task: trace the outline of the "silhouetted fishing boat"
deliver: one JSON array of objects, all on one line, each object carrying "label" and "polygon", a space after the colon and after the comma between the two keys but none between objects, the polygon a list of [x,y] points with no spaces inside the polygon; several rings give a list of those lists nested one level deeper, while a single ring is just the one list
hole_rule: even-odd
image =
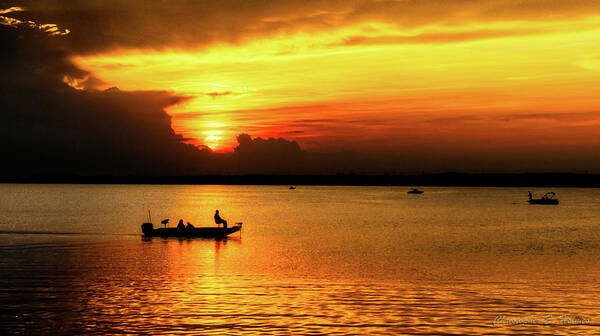
[{"label": "silhouetted fishing boat", "polygon": [[292,190],[296,189],[294,186],[290,186],[289,189]]},{"label": "silhouetted fishing boat", "polygon": [[183,237],[216,238],[224,238],[233,233],[240,231],[242,227],[242,223],[236,223],[236,225],[227,228],[221,227],[209,227],[187,228],[182,229],[176,228],[157,228],[155,229],[152,223],[145,223],[141,225],[144,236],[151,237]]},{"label": "silhouetted fishing boat", "polygon": [[538,199],[534,199],[532,194],[533,193],[529,192],[529,196],[528,203],[532,204],[553,205],[557,205],[559,204],[559,200],[555,198],[553,198],[557,195],[553,192],[549,192],[545,194],[540,198]]},{"label": "silhouetted fishing boat", "polygon": [[419,190],[415,188],[413,188],[413,189],[407,192],[407,194],[422,194],[424,191]]},{"label": "silhouetted fishing boat", "polygon": [[194,237],[203,238],[224,238],[233,233],[241,231],[243,222],[238,222],[232,227],[194,227],[188,221],[188,226],[183,226],[182,219],[177,227],[172,227],[168,228],[165,226],[169,223],[169,219],[166,219],[160,222],[166,227],[155,229],[151,219],[150,210],[149,213],[149,222],[142,224],[141,228],[145,237],[181,237],[196,238]]}]

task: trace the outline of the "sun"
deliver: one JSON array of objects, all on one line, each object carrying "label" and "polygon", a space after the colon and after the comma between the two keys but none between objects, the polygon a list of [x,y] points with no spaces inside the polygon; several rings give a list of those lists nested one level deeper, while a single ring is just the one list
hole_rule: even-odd
[{"label": "sun", "polygon": [[226,124],[218,122],[208,122],[203,126],[204,130],[199,133],[201,134],[199,138],[203,139],[203,144],[209,148],[214,151],[218,151],[222,146],[224,131],[223,129],[226,127]]}]

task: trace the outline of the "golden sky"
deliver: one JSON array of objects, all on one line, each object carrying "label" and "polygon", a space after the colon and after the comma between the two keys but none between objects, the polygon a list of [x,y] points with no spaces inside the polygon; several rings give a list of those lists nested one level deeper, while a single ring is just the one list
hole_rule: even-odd
[{"label": "golden sky", "polygon": [[[183,103],[169,108],[174,130],[196,145],[205,145],[217,151],[230,151],[236,144],[235,136],[240,133],[297,140],[303,148],[315,151],[347,149],[453,148],[457,150],[473,148],[566,147],[591,147],[600,145],[600,42],[600,8],[592,1],[405,1],[309,2],[290,2],[289,10],[274,4],[267,8],[223,7],[211,11],[216,17],[207,22],[199,20],[198,44],[190,31],[179,34],[177,26],[147,18],[136,22],[152,22],[139,33],[160,45],[123,43],[111,48],[88,50],[72,57],[75,64],[104,82],[99,88],[118,87],[122,90],[167,90],[190,98]],[[115,35],[137,36],[135,31],[117,31],[113,24],[106,27]],[[182,30],[190,26],[191,16],[177,11],[182,18]],[[78,85],[77,79],[65,78],[73,87]]]}]

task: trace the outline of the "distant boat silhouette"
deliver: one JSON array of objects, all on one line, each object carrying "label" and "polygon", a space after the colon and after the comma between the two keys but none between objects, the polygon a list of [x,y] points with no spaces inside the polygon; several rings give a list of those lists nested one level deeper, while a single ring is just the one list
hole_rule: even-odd
[{"label": "distant boat silhouette", "polygon": [[534,199],[532,193],[528,191],[529,195],[529,198],[527,202],[531,204],[553,205],[557,205],[559,204],[559,200],[555,198],[553,198],[557,195],[553,192],[548,192],[538,199]]},{"label": "distant boat silhouette", "polygon": [[292,190],[296,189],[294,186],[290,186],[289,189]]},{"label": "distant boat silhouette", "polygon": [[413,188],[413,189],[407,192],[407,194],[422,194],[424,191],[419,190],[415,188]]}]

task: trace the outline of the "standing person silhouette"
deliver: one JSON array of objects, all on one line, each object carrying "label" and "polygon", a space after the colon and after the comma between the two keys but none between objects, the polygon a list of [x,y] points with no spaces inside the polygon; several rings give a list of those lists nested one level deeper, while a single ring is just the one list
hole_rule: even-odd
[{"label": "standing person silhouette", "polygon": [[216,223],[219,224],[223,224],[223,227],[226,228],[227,228],[227,221],[221,218],[219,214],[219,210],[216,210],[214,217]]}]

